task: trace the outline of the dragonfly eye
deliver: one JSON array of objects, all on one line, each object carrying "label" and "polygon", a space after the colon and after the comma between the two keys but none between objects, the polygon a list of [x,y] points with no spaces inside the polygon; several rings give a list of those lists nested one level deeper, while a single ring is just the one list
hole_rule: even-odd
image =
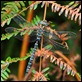
[{"label": "dragonfly eye", "polygon": [[49,24],[45,19],[44,21],[41,21],[38,23],[44,26],[48,26]]}]

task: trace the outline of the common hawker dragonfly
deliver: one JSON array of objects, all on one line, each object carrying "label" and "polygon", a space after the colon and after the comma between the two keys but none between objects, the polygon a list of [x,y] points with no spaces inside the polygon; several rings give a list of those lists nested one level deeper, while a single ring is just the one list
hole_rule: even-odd
[{"label": "common hawker dragonfly", "polygon": [[[35,38],[36,41],[34,45],[33,52],[32,53],[29,61],[28,64],[26,71],[27,74],[32,64],[33,58],[34,60],[34,55],[37,49],[39,41],[41,40],[41,36],[43,35],[44,39],[43,39],[45,43],[44,42],[44,46],[46,44],[51,44],[52,46],[52,48],[50,49],[59,50],[65,53],[65,52],[68,53],[69,51],[70,50],[66,48],[68,47],[64,47],[66,46],[61,43],[57,41],[61,41],[62,43],[62,39],[59,37],[62,36],[73,38],[77,36],[76,35],[74,32],[68,31],[60,31],[50,30],[49,25],[50,24],[46,21],[40,21],[36,27],[33,27],[32,23],[28,22],[22,17],[19,15],[16,16],[12,19],[21,27],[23,28],[21,29],[27,29],[25,30],[31,31],[32,29],[32,34],[31,32],[30,36],[36,36],[34,35],[38,36]],[[6,32],[11,33],[15,31],[17,29],[13,27],[7,27],[5,30]],[[16,37],[20,39],[22,36],[18,35],[21,37]]]}]

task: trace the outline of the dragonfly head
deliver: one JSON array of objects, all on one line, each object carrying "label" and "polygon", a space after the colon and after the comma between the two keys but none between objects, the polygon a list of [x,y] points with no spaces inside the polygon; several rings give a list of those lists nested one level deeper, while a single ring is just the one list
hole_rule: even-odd
[{"label": "dragonfly head", "polygon": [[45,27],[49,25],[49,23],[45,20],[43,20],[39,22],[39,24]]}]

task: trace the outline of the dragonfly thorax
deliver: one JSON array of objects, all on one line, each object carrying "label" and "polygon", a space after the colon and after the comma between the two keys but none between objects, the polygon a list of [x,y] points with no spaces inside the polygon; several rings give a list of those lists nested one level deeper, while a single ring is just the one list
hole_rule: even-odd
[{"label": "dragonfly thorax", "polygon": [[43,28],[39,27],[41,28],[38,28],[37,33],[38,34],[42,35],[43,33]]},{"label": "dragonfly thorax", "polygon": [[45,20],[41,21],[38,23],[43,27],[45,27],[49,25],[49,23]]}]

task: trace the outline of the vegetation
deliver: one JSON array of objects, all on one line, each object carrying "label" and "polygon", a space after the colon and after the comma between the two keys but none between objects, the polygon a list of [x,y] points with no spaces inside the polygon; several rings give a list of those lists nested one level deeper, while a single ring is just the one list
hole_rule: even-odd
[{"label": "vegetation", "polygon": [[[2,1],[1,4],[1,81],[81,81],[81,37],[81,33],[80,35],[81,29],[80,30],[81,25],[81,1],[12,1],[8,2],[6,1]],[[33,32],[35,29],[39,28],[39,24],[41,20],[45,21],[46,19],[50,25],[44,30],[47,30],[48,32],[43,34],[45,35],[43,36],[42,36],[40,41],[39,46],[36,51],[34,57],[31,68],[30,69],[28,73],[29,74],[25,74],[27,65],[30,57],[32,53],[34,45],[33,39],[32,40],[30,38],[30,36]],[[31,22],[32,26],[29,23],[29,27],[23,27],[26,25],[19,24],[20,28],[12,19],[15,17],[20,15],[25,18],[26,18],[27,21]],[[52,39],[48,39],[43,37],[46,36],[47,36],[51,37],[51,36],[46,33],[49,33],[50,32],[51,34],[54,33],[52,38],[54,39],[55,36],[56,34],[61,41],[62,42],[55,41],[51,41],[55,44],[53,45],[54,46],[50,45],[49,41],[53,40]],[[55,46],[56,46],[56,42],[58,44],[59,42],[60,46],[66,46],[64,47],[70,50],[70,53],[64,50],[65,51],[58,49],[60,48],[55,49],[52,47]],[[22,38],[23,36],[23,42],[20,41],[15,38],[15,37],[20,34]],[[12,29],[10,33],[8,31],[9,27],[10,28],[14,29],[12,28],[15,27],[15,28],[14,32]],[[57,31],[62,31],[63,33],[61,35],[57,33],[59,32]],[[69,31],[69,34],[63,32],[68,31]],[[34,33],[33,35],[36,35],[36,31]],[[29,42],[30,40],[32,43]],[[33,38],[35,36],[31,37]],[[44,40],[44,39],[45,39],[45,43]],[[71,39],[70,37],[71,35]],[[22,47],[21,45],[22,43]],[[27,63],[26,61],[27,59]]]}]

